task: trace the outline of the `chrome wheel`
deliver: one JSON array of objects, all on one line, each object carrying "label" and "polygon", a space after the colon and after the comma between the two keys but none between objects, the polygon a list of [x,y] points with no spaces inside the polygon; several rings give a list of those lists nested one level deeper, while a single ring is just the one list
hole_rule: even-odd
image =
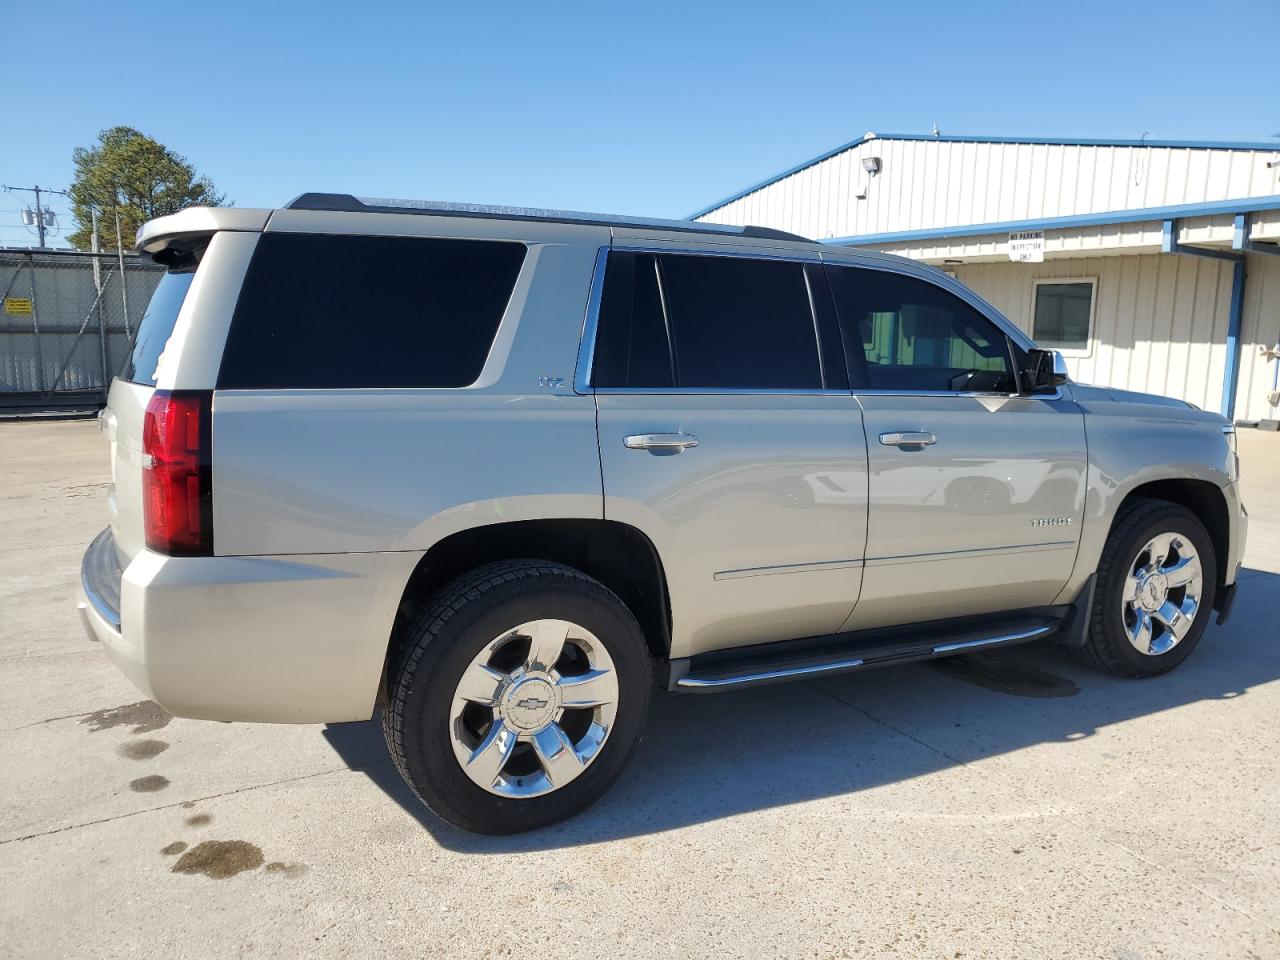
[{"label": "chrome wheel", "polygon": [[597,757],[613,726],[618,702],[618,684],[613,660],[598,638],[580,626],[564,620],[544,619],[521,624],[487,644],[462,674],[453,697],[448,727],[454,754],[467,776],[486,791],[506,797],[533,797],[556,790],[578,777]]},{"label": "chrome wheel", "polygon": [[1156,656],[1169,652],[1186,636],[1199,610],[1204,583],[1200,558],[1189,539],[1178,533],[1164,533],[1154,537],[1140,549],[1130,568],[1124,584],[1122,599],[1123,626],[1130,643],[1143,655]]}]

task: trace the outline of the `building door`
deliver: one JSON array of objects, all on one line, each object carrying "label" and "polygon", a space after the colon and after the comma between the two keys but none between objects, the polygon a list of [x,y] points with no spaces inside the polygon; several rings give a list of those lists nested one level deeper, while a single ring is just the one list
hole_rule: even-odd
[{"label": "building door", "polygon": [[832,265],[828,270],[855,395],[862,408],[868,444],[869,492],[868,535],[861,597],[845,628],[852,629],[1002,611],[1054,603],[1073,569],[1083,516],[1087,462],[1083,414],[1066,396],[1018,396],[1014,347],[997,324],[948,291],[925,279],[885,270]]}]

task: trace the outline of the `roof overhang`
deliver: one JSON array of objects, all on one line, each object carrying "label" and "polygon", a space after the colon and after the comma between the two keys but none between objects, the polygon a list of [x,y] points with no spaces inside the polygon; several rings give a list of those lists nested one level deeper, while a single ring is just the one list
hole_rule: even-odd
[{"label": "roof overhang", "polygon": [[1244,252],[1268,252],[1280,242],[1280,195],[1106,212],[1101,213],[967,225],[838,238],[823,242],[840,246],[877,249],[929,263],[1008,261],[1009,233],[1025,231],[1044,231],[1046,259],[1166,252],[1170,231],[1178,244]]}]

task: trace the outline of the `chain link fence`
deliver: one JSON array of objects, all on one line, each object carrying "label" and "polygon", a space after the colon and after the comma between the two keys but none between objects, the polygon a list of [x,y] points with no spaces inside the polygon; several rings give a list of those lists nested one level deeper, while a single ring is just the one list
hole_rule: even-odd
[{"label": "chain link fence", "polygon": [[102,406],[112,379],[119,373],[130,353],[141,316],[165,268],[133,255],[124,257],[123,273],[116,253],[92,254],[66,251],[0,249],[0,294],[4,303],[0,318],[0,408],[11,410]]}]

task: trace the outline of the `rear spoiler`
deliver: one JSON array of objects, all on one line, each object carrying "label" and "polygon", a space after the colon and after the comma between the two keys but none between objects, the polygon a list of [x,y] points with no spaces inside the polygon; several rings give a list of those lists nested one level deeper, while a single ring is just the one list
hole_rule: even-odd
[{"label": "rear spoiler", "polygon": [[262,232],[272,212],[266,209],[191,207],[177,213],[152,219],[139,228],[136,240],[136,248],[140,254],[154,257],[162,252],[173,242],[209,235],[221,231]]}]

